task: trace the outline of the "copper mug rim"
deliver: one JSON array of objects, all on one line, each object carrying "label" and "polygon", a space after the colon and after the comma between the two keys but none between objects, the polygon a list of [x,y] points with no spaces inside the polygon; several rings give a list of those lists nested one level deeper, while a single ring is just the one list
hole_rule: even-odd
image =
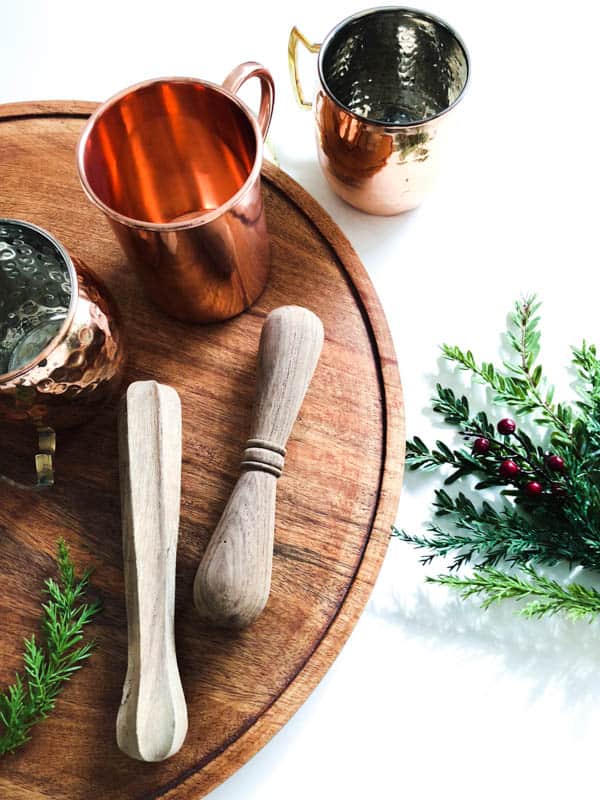
[{"label": "copper mug rim", "polygon": [[[260,174],[263,161],[263,135],[257,118],[248,107],[238,96],[221,85],[198,78],[170,76],[143,80],[120,91],[99,106],[91,115],[81,135],[77,148],[77,167],[82,187],[89,200],[101,209],[110,218],[131,228],[164,232],[184,230],[207,224],[217,218],[237,204],[242,197],[248,192]],[[166,82],[194,84],[206,87],[223,95],[238,106],[245,115],[251,125],[255,135],[256,147],[254,162],[252,169],[240,189],[224,203],[216,208],[201,212],[194,216],[176,222],[160,223],[152,222],[129,217],[118,212],[99,198],[92,188],[86,175],[84,151],[89,137],[98,119],[109,109],[128,95],[150,86]]]},{"label": "copper mug rim", "polygon": [[78,299],[76,290],[77,280],[74,264],[67,250],[55,237],[46,230],[30,222],[14,218],[0,217],[0,226],[4,223],[17,224],[36,232],[48,240],[58,251],[65,262],[69,275],[71,287],[71,296],[67,315],[59,330],[46,346],[29,362],[13,371],[0,374],[0,383],[9,381],[29,371],[47,358],[65,338],[73,320]]},{"label": "copper mug rim", "polygon": [[[470,77],[470,60],[469,53],[462,39],[452,27],[442,18],[434,14],[414,7],[395,5],[369,7],[350,15],[342,20],[330,30],[320,46],[317,63],[319,80],[324,90],[335,104],[341,108],[346,113],[360,122],[386,129],[402,129],[419,127],[448,114],[460,101],[464,96]],[[366,16],[385,11],[395,11],[408,12],[430,21],[446,29],[457,42],[464,53],[467,72],[464,83],[459,94],[452,103],[434,115],[426,117],[421,120],[390,124],[384,120],[376,119],[359,115],[342,102],[331,90],[324,76],[323,67],[323,59],[328,46],[335,35],[349,23]]]}]

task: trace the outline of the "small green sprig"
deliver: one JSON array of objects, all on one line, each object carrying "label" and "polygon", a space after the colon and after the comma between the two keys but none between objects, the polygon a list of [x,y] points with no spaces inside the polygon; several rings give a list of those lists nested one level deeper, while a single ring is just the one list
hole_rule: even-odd
[{"label": "small green sprig", "polygon": [[57,545],[58,581],[48,578],[45,582],[45,592],[49,598],[42,606],[42,641],[38,642],[34,634],[24,641],[23,674],[17,673],[14,683],[0,694],[0,756],[12,752],[28,741],[33,727],[48,716],[55,705],[56,700],[64,685],[90,655],[94,646],[94,641],[83,642],[85,626],[89,624],[101,608],[98,600],[88,604],[83,599],[90,577],[90,571],[86,570],[80,578],[76,578],[74,565],[67,546],[62,538]]},{"label": "small green sprig", "polygon": [[534,295],[517,302],[511,315],[507,339],[517,357],[516,361],[504,360],[504,372],[489,362],[478,363],[470,350],[464,352],[457,346],[442,345],[442,351],[445,358],[473,374],[494,391],[494,401],[512,408],[520,415],[535,414],[537,423],[553,425],[557,439],[569,435],[572,422],[572,410],[567,404],[553,404],[555,388],[546,381],[541,364],[537,363],[540,353],[540,334],[538,327],[540,319],[537,315],[540,305]]},{"label": "small green sprig", "polygon": [[458,590],[462,597],[483,596],[482,608],[486,609],[496,602],[507,599],[519,601],[528,601],[517,613],[530,618],[563,612],[571,619],[579,619],[587,617],[590,621],[600,613],[600,592],[593,588],[589,588],[576,583],[563,585],[540,574],[530,567],[521,568],[520,574],[509,574],[493,567],[485,567],[476,570],[471,576],[464,578],[454,575],[445,575],[427,578],[428,582],[448,586]]},{"label": "small green sprig", "polygon": [[449,564],[449,570],[454,571],[474,561],[478,566],[494,566],[504,560],[512,564],[532,562],[554,565],[562,561],[579,564],[592,569],[600,569],[600,543],[591,549],[585,542],[574,541],[567,535],[560,521],[555,517],[549,517],[537,525],[512,505],[503,502],[496,507],[488,502],[483,502],[479,508],[461,491],[455,499],[443,490],[436,490],[434,506],[437,517],[447,517],[454,523],[453,528],[449,530],[434,522],[429,524],[427,530],[430,535],[409,535],[405,531],[393,529],[397,537],[427,551],[420,561],[425,565],[430,564],[435,558],[453,555],[453,559]]},{"label": "small green sprig", "polygon": [[[515,357],[505,360],[501,368],[487,362],[478,362],[472,352],[445,344],[442,349],[444,356],[490,388],[492,402],[513,409],[518,417],[527,417],[531,436],[509,419],[509,432],[502,423],[495,427],[484,412],[472,414],[467,397],[456,395],[452,389],[438,384],[432,402],[433,410],[458,431],[464,446],[450,447],[439,439],[431,449],[418,437],[407,443],[407,464],[410,470],[443,470],[446,487],[463,478],[472,478],[474,490],[496,490],[497,496],[478,505],[461,492],[454,498],[444,489],[436,490],[434,505],[436,518],[445,517],[450,527],[434,521],[429,524],[426,535],[416,536],[394,529],[395,536],[429,552],[421,559],[426,565],[438,556],[451,557],[448,566],[451,573],[470,563],[475,569],[472,578],[453,574],[433,580],[465,590],[471,585],[476,593],[484,577],[494,599],[502,599],[500,576],[507,575],[507,587],[515,586],[516,577],[499,569],[503,563],[532,571],[532,564],[554,565],[561,562],[600,571],[600,363],[595,346],[586,344],[572,350],[579,400],[571,405],[554,402],[555,391],[540,366],[539,304],[534,296],[518,302],[508,320],[507,343]],[[557,584],[528,571],[529,584],[539,593],[547,593],[548,606],[537,600],[535,616],[556,610],[569,610],[566,596],[561,609]],[[588,590],[573,584],[564,590],[572,601],[588,597]],[[499,585],[498,593],[492,592],[492,578]],[[591,603],[589,614],[597,613],[600,608]],[[552,454],[542,445],[549,440]]]}]

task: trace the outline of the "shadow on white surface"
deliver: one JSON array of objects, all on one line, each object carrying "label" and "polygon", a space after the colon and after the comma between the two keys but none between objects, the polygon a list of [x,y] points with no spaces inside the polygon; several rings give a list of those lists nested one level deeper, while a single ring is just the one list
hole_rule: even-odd
[{"label": "shadow on white surface", "polygon": [[288,153],[281,155],[281,168],[293,176],[296,181],[324,207],[364,258],[380,246],[382,240],[401,233],[403,229],[411,225],[413,217],[419,213],[418,209],[399,216],[370,216],[352,207],[338,197],[328,185],[315,156],[311,159],[300,158]]},{"label": "shadow on white surface", "polygon": [[559,693],[565,710],[578,715],[581,724],[591,723],[597,712],[593,702],[600,694],[600,630],[598,622],[572,621],[559,617],[549,617],[539,620],[530,620],[517,615],[518,605],[512,601],[505,601],[483,612],[477,599],[461,600],[456,593],[444,587],[423,584],[415,586],[407,594],[405,581],[397,580],[395,590],[384,600],[374,600],[369,608],[371,612],[438,650],[441,659],[443,649],[467,648],[470,658],[495,658],[497,669],[527,682],[530,702],[535,703],[550,689]]}]

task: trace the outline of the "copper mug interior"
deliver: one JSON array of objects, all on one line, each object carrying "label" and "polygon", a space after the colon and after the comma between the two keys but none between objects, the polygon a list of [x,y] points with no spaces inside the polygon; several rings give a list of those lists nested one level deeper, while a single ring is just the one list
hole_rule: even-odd
[{"label": "copper mug interior", "polygon": [[[80,178],[87,195],[108,217],[115,232],[151,299],[168,313],[186,321],[210,322],[225,319],[247,308],[263,290],[268,276],[270,255],[260,184],[263,138],[269,126],[273,103],[273,83],[270,75],[262,66],[249,62],[233,71],[222,86],[190,78],[167,78],[148,81],[123,91],[103,105],[91,118],[80,140],[78,159]],[[253,76],[261,80],[262,98],[258,121],[235,94],[241,84]]]},{"label": "copper mug interior", "polygon": [[203,84],[163,80],[155,82],[127,94],[118,102],[111,105],[98,120],[87,141],[84,156],[84,166],[89,186],[101,203],[120,215],[144,223],[168,224],[218,209],[240,190],[250,175],[256,158],[256,142],[253,129],[241,108],[212,87]]}]

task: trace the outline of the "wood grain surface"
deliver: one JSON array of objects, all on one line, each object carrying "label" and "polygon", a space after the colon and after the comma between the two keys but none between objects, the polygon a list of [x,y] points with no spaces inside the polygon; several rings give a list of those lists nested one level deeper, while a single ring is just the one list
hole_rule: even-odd
[{"label": "wood grain surface", "polygon": [[185,738],[188,726],[187,709],[177,663],[174,626],[176,583],[176,558],[179,526],[182,447],[181,404],[176,390],[153,381],[136,381],[127,388],[119,407],[119,465],[123,546],[123,560],[128,632],[128,665],[116,727],[117,743],[124,753],[141,761],[155,762],[164,760],[179,750]]},{"label": "wood grain surface", "polygon": [[276,487],[284,466],[287,443],[322,351],[324,333],[321,321],[311,310],[297,306],[281,306],[268,315],[261,332],[256,370],[256,393],[249,436],[242,458],[241,473],[203,556],[194,583],[194,603],[200,615],[216,624],[233,628],[243,628],[253,623],[264,609],[270,593],[275,525]]},{"label": "wood grain surface", "polygon": [[[198,328],[169,320],[147,302],[102,217],[85,199],[77,181],[74,158],[76,140],[94,104],[75,102],[16,104],[0,108],[0,213],[46,227],[105,280],[121,307],[131,348],[126,381],[156,380],[174,387],[181,397],[183,421],[182,509],[177,566],[176,633],[179,665],[189,713],[189,733],[181,751],[158,765],[132,761],[117,749],[114,726],[127,664],[127,651],[119,497],[116,408],[109,408],[96,422],[58,436],[57,483],[50,493],[32,495],[0,486],[0,681],[6,685],[20,666],[21,638],[36,629],[42,581],[52,570],[56,538],[64,535],[78,563],[95,565],[94,588],[104,601],[104,611],[93,626],[99,649],[66,689],[52,717],[35,730],[32,741],[14,756],[0,760],[0,797],[15,800],[141,799],[195,800],[208,792],[250,758],[290,718],[330,666],[363,609],[386,550],[400,492],[404,442],[402,397],[395,355],[383,313],[366,272],[343,234],[315,201],[284,173],[267,163],[263,171],[268,223],[273,243],[273,268],[269,287],[252,309],[226,324]],[[287,448],[285,472],[279,482],[271,599],[255,625],[239,633],[213,629],[198,617],[191,602],[194,573],[238,476],[239,463],[250,426],[260,329],[268,312],[283,304],[305,305],[322,319],[326,334],[322,355]],[[0,438],[0,463],[3,469],[17,469],[31,444],[3,428]]]}]

